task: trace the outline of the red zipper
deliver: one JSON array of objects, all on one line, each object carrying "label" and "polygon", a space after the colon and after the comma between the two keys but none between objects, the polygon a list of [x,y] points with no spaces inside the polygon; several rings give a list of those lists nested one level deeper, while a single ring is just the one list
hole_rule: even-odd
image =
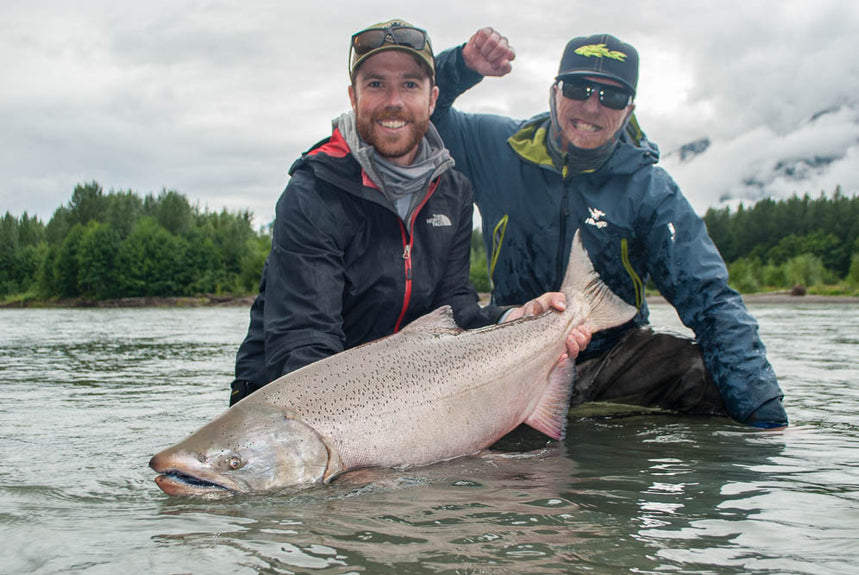
[{"label": "red zipper", "polygon": [[413,244],[413,233],[407,237],[405,226],[400,219],[400,227],[402,240],[404,248],[402,256],[404,260],[405,286],[405,290],[403,304],[402,308],[394,329],[394,333],[399,331],[410,301],[412,289],[412,268],[411,251]]},{"label": "red zipper", "polygon": [[414,225],[418,215],[436,189],[440,179],[436,179],[431,184],[425,197],[419,206],[415,208],[410,224],[408,234],[402,220],[399,220],[403,249],[402,257],[404,261],[405,289],[403,304],[402,308],[394,329],[394,333],[399,331],[410,302],[412,291],[412,259],[411,254],[414,238]]}]

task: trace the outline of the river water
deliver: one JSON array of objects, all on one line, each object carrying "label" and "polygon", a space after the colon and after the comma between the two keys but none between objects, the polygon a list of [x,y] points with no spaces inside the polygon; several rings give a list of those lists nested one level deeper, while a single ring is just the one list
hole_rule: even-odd
[{"label": "river water", "polygon": [[[526,452],[511,451],[403,471],[374,470],[299,492],[209,502],[168,497],[155,486],[148,459],[225,410],[234,354],[248,324],[246,308],[153,309],[0,310],[0,439],[0,573],[452,573],[853,573],[859,566],[859,455],[856,413],[859,403],[859,304],[760,304],[752,307],[784,391],[792,425],[786,432],[756,432],[721,418],[696,418],[657,414],[573,417],[565,442],[548,445],[529,437]],[[654,305],[654,324],[682,329],[670,307]]]}]

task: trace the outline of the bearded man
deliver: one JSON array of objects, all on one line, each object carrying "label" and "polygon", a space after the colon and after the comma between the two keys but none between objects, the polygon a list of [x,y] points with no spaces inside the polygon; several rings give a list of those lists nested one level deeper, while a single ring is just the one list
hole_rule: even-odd
[{"label": "bearded man", "polygon": [[[542,312],[550,307],[564,309],[563,293],[546,293],[517,308],[478,305],[478,295],[469,281],[473,202],[470,182],[453,168],[454,163],[430,120],[438,95],[433,51],[427,32],[399,19],[370,26],[352,36],[349,62],[351,110],[335,119],[331,136],[304,153],[290,168],[291,179],[277,204],[271,250],[263,270],[260,291],[252,307],[249,331],[237,354],[236,377],[231,386],[230,405],[280,376],[343,350],[395,333],[413,320],[443,305],[451,305],[458,326],[468,329]],[[571,358],[590,341],[587,327],[571,331],[566,342]]]}]

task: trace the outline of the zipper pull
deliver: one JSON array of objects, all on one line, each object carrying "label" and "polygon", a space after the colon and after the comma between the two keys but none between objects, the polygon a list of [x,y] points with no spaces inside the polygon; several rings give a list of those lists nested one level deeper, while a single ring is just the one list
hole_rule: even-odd
[{"label": "zipper pull", "polygon": [[409,260],[410,258],[411,245],[407,244],[404,249],[404,251],[402,256],[404,260]]}]

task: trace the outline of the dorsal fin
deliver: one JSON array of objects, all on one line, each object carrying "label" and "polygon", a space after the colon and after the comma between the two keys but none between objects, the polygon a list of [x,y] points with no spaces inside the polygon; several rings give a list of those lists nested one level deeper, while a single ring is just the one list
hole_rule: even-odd
[{"label": "dorsal fin", "polygon": [[456,334],[464,331],[456,324],[451,306],[445,305],[416,319],[401,330],[401,333],[418,332],[428,332],[451,333]]}]

